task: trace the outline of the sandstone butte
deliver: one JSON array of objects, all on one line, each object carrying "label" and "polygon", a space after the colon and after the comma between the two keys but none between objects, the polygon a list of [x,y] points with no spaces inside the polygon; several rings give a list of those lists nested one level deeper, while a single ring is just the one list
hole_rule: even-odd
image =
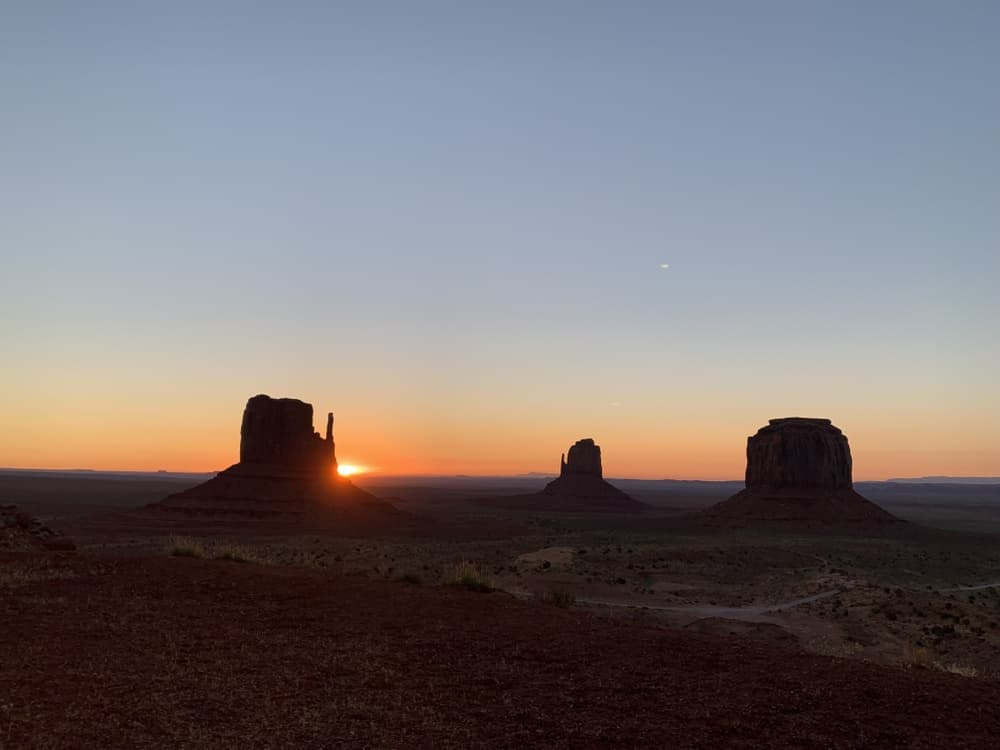
[{"label": "sandstone butte", "polygon": [[393,511],[393,507],[338,475],[333,428],[333,413],[327,415],[325,438],[313,430],[313,406],[297,399],[258,395],[249,399],[243,413],[240,434],[240,460],[208,481],[149,506],[152,510],[190,514],[253,517],[291,516],[333,510],[370,510]]},{"label": "sandstone butte", "polygon": [[851,453],[847,437],[828,419],[788,417],[772,420],[747,440],[747,460],[745,489],[726,500],[707,509],[704,514],[713,521],[734,522],[764,521],[846,525],[884,526],[905,523],[853,490]]},{"label": "sandstone butte", "polygon": [[649,509],[648,505],[634,499],[603,479],[601,449],[591,437],[575,442],[561,458],[559,476],[547,484],[539,493],[493,498],[484,502],[490,506],[529,510],[588,512],[635,512]]}]

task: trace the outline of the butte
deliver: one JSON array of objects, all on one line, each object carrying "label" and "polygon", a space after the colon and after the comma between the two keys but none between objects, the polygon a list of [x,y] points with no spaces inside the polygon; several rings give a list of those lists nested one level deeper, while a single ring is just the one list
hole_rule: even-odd
[{"label": "butte", "polygon": [[851,453],[847,438],[829,419],[789,417],[771,420],[747,441],[746,489],[702,512],[712,521],[741,525],[748,522],[785,522],[804,525],[884,526],[905,523],[853,490]]},{"label": "butte", "polygon": [[649,509],[646,504],[636,500],[604,480],[600,447],[591,437],[576,441],[561,458],[559,476],[550,482],[538,493],[517,496],[494,498],[487,503],[496,507],[530,510],[589,512],[635,512]]},{"label": "butte", "polygon": [[265,395],[257,395],[248,400],[242,416],[239,461],[202,484],[172,495],[148,507],[153,510],[188,514],[254,518],[303,516],[331,511],[377,510],[395,512],[394,507],[357,487],[347,479],[338,475],[333,432],[333,413],[328,414],[325,439],[313,430],[313,406],[298,399],[285,398],[275,399]]}]

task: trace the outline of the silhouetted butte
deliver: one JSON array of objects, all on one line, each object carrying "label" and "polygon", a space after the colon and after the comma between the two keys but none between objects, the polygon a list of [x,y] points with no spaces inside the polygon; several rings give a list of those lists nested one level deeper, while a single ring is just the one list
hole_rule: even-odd
[{"label": "silhouetted butte", "polygon": [[297,399],[258,395],[248,399],[241,422],[240,461],[202,484],[171,496],[150,507],[157,510],[214,515],[235,515],[253,517],[292,515],[336,509],[371,509],[394,510],[392,506],[355,486],[352,482],[338,475],[333,434],[333,413],[328,414],[325,438],[313,431],[313,406]]},{"label": "silhouetted butte", "polygon": [[560,459],[560,476],[548,483],[539,493],[497,498],[487,501],[490,505],[515,509],[525,509],[559,511],[635,512],[649,508],[646,504],[636,500],[604,480],[600,446],[590,437],[576,441]]},{"label": "silhouetted butte", "polygon": [[902,521],[854,491],[852,477],[852,458],[847,438],[829,419],[790,417],[772,420],[747,440],[746,488],[730,498],[707,509],[704,514],[712,519],[724,521],[759,521],[812,522],[823,524],[896,524]]}]

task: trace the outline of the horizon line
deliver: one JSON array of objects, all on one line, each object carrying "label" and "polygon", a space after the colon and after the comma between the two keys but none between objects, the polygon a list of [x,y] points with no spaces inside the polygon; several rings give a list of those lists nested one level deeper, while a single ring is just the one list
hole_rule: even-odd
[{"label": "horizon line", "polygon": [[[134,475],[163,475],[214,476],[223,470],[192,471],[165,469],[99,469],[80,467],[69,468],[0,466],[0,472],[71,473]],[[424,473],[394,473],[373,471],[356,474],[349,477],[353,481],[361,481],[365,478],[413,478],[420,479],[443,478],[456,479],[460,478],[477,479],[540,479],[557,477],[558,473],[533,471],[510,474],[483,474],[430,472]],[[872,478],[852,479],[852,482],[894,482],[960,479],[1000,484],[1000,476],[982,475],[962,475],[927,474],[919,476],[893,476],[882,478]],[[606,480],[631,481],[652,481],[703,482],[730,483],[745,482],[745,478],[714,479],[697,477],[649,477],[605,476]]]}]

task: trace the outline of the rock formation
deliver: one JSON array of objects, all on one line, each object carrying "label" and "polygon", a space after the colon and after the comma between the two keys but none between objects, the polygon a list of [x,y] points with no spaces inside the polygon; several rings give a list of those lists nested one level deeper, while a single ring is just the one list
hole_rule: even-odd
[{"label": "rock formation", "polygon": [[768,426],[762,428],[752,437],[748,438],[747,451],[746,488],[811,488],[850,489],[852,485],[852,459],[846,436],[827,419],[815,419],[791,417],[770,420]]},{"label": "rock formation", "polygon": [[522,509],[568,511],[634,512],[648,508],[646,504],[635,500],[603,479],[601,449],[592,438],[577,440],[561,458],[559,477],[551,481],[537,494],[495,498],[486,502],[492,506]]},{"label": "rock formation", "polygon": [[790,417],[772,420],[747,440],[746,488],[739,493],[705,511],[708,517],[721,520],[814,522],[823,524],[860,523],[887,524],[901,521],[854,491],[852,477],[852,460],[847,437],[827,419]]},{"label": "rock formation", "polygon": [[240,463],[276,464],[312,473],[335,472],[337,467],[333,437],[333,413],[328,414],[326,438],[322,439],[313,429],[313,408],[310,404],[291,398],[272,399],[264,394],[250,398],[243,413],[241,428]]},{"label": "rock formation", "polygon": [[203,484],[173,495],[150,507],[161,511],[181,511],[192,514],[217,514],[261,517],[291,515],[337,509],[377,508],[393,511],[392,506],[375,498],[338,474],[333,433],[333,413],[328,414],[325,438],[313,430],[313,406],[302,401],[288,398],[275,399],[265,395],[258,395],[249,399],[243,413],[240,435],[240,461]]},{"label": "rock formation", "polygon": [[0,550],[35,551],[72,551],[77,549],[72,541],[43,524],[30,514],[20,510],[15,506],[0,506]]},{"label": "rock formation", "polygon": [[568,462],[566,453],[562,455],[560,467],[560,478],[569,475],[577,475],[594,476],[602,479],[603,473],[600,448],[592,438],[585,438],[578,441],[568,449]]}]

